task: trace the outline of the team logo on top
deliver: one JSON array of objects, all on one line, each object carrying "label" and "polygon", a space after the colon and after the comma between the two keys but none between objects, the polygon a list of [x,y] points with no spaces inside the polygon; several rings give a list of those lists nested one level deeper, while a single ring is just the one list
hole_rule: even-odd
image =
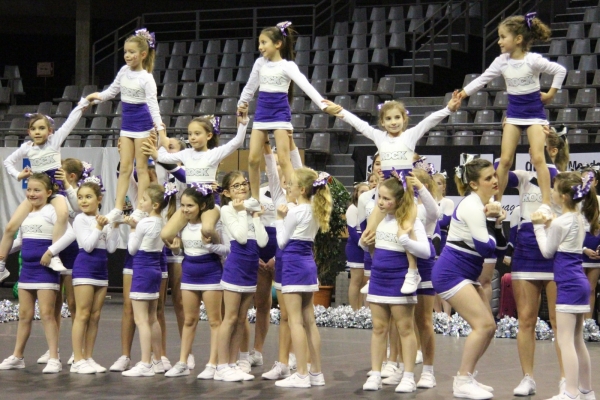
[{"label": "team logo on top", "polygon": [[249,232],[255,232],[255,228],[254,223],[249,223],[248,228]]},{"label": "team logo on top", "polygon": [[381,157],[382,161],[393,160],[407,160],[407,151],[394,151],[392,152],[381,152]]},{"label": "team logo on top", "polygon": [[385,232],[377,231],[376,234],[376,240],[379,241],[385,241],[397,244],[398,242],[398,237],[394,234]]},{"label": "team logo on top", "polygon": [[522,201],[525,202],[537,202],[541,203],[542,201],[542,197],[541,193],[527,193],[522,197]]},{"label": "team logo on top", "polygon": [[202,241],[200,240],[183,240],[182,243],[183,241],[184,248],[201,248],[202,246]]},{"label": "team logo on top", "polygon": [[122,96],[134,98],[139,99],[145,99],[145,92],[144,90],[140,88],[136,89],[123,86],[121,86],[121,92]]},{"label": "team logo on top", "polygon": [[190,168],[186,170],[186,173],[191,176],[209,176],[209,168]]},{"label": "team logo on top", "polygon": [[37,158],[30,158],[30,162],[32,167],[37,167],[46,165],[51,164],[55,162],[54,156],[52,155],[47,155],[49,156],[45,156]]},{"label": "team logo on top", "polygon": [[287,81],[285,77],[276,75],[266,76],[261,75],[260,78],[260,83],[262,84],[266,84],[278,86],[285,86],[287,85]]},{"label": "team logo on top", "polygon": [[265,211],[275,211],[275,205],[271,202],[263,202],[265,203],[261,203],[261,206],[265,208]]},{"label": "team logo on top", "polygon": [[505,79],[507,86],[513,87],[522,86],[535,85],[536,83],[534,78],[533,75],[529,75],[524,77],[511,78],[507,78]]},{"label": "team logo on top", "polygon": [[43,233],[42,230],[42,225],[22,225],[20,229],[21,229],[22,234],[33,233]]}]

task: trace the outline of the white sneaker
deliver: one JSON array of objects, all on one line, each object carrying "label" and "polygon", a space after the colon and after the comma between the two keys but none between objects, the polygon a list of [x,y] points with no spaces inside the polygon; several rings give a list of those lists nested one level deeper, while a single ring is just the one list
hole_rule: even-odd
[{"label": "white sneaker", "polygon": [[469,399],[482,400],[493,398],[493,394],[485,390],[477,384],[472,374],[470,374],[466,376],[455,376],[453,384],[453,393],[454,397],[465,398]]},{"label": "white sneaker", "polygon": [[147,364],[140,361],[134,367],[129,370],[122,372],[122,375],[128,377],[150,377],[155,375],[154,369],[153,367],[153,363]]},{"label": "white sneaker", "polygon": [[169,359],[167,357],[163,356],[162,355],[161,359],[163,366],[164,371],[168,371],[172,368],[172,364],[171,364]]},{"label": "white sneaker", "polygon": [[478,371],[474,371],[473,375],[472,373],[473,379],[473,380],[475,383],[476,384],[483,389],[491,393],[494,391],[493,387],[486,385],[483,384],[475,380],[476,375],[477,377]]},{"label": "white sneaker", "polygon": [[187,365],[189,370],[193,370],[195,367],[195,359],[193,355],[194,354],[189,354],[187,360]]},{"label": "white sneaker", "polygon": [[255,212],[259,212],[261,211],[261,207],[260,202],[256,199],[251,197],[250,199],[244,200],[244,206],[248,211]]},{"label": "white sneaker", "polygon": [[67,364],[70,365],[72,365],[74,361],[74,353],[72,353],[72,354],[68,360]]},{"label": "white sneaker", "polygon": [[294,374],[287,378],[282,380],[276,381],[275,385],[279,387],[292,388],[310,388],[311,386],[309,375],[306,375],[303,379],[298,373],[294,373]]},{"label": "white sneaker", "polygon": [[204,379],[202,380],[214,379],[216,370],[216,366],[211,364],[207,364],[204,369],[197,377],[197,379]]},{"label": "white sneaker", "polygon": [[155,374],[161,374],[165,373],[165,369],[162,360],[156,360],[152,359],[152,367]]},{"label": "white sneaker", "polygon": [[67,270],[58,256],[53,256],[51,259],[50,264],[47,266],[51,269],[57,272],[61,272]]},{"label": "white sneaker", "polygon": [[41,371],[45,374],[54,374],[58,373],[62,371],[62,365],[59,359],[51,358],[50,358],[47,363],[45,368]]},{"label": "white sneaker", "polygon": [[421,277],[416,269],[408,269],[404,282],[400,291],[403,294],[411,294],[416,292],[418,285],[421,281]]},{"label": "white sneaker", "polygon": [[4,359],[2,363],[0,363],[0,370],[1,370],[24,369],[25,367],[24,358],[18,358],[13,355],[12,355],[5,359]]},{"label": "white sneaker", "polygon": [[581,400],[596,400],[596,398],[594,392],[595,391],[590,391],[590,392],[585,394],[581,393],[580,392],[580,396],[579,394]]},{"label": "white sneaker", "polygon": [[432,372],[424,371],[421,375],[420,379],[417,384],[417,388],[426,388],[426,389],[435,387],[436,385],[436,381],[433,373]]},{"label": "white sneaker", "polygon": [[395,374],[398,369],[395,362],[387,362],[382,368],[381,373],[381,377],[383,378],[387,378]]},{"label": "white sneaker", "polygon": [[[49,358],[50,358],[49,351],[48,349],[43,355],[38,358],[37,363],[38,364],[45,364],[47,363]],[[59,357],[60,359],[60,356]]]},{"label": "white sneaker", "polygon": [[277,361],[276,361],[273,366],[271,370],[262,374],[262,378],[270,380],[277,380],[289,377],[290,373],[289,367]]},{"label": "white sneaker", "polygon": [[416,364],[422,364],[423,362],[423,354],[421,350],[417,350],[416,358],[415,363]]},{"label": "white sneaker", "polygon": [[115,372],[122,372],[127,370],[130,366],[131,361],[129,357],[122,355],[109,369],[110,371]]},{"label": "white sneaker", "polygon": [[190,375],[190,371],[186,363],[181,362],[177,362],[176,364],[165,373],[165,377],[177,377]]},{"label": "white sneaker", "polygon": [[398,385],[401,381],[403,377],[403,373],[404,371],[400,369],[397,369],[392,375],[382,380],[382,383],[386,385]]},{"label": "white sneaker", "polygon": [[90,366],[95,369],[95,372],[100,373],[104,373],[108,370],[106,368],[100,365],[91,358],[88,358],[87,361]]},{"label": "white sneaker", "polygon": [[382,389],[382,380],[380,376],[371,375],[367,380],[363,386],[363,391],[376,391]]},{"label": "white sneaker", "polygon": [[309,372],[309,378],[311,386],[323,386],[325,385],[325,381],[324,376],[322,372],[315,374]]},{"label": "white sneaker", "polygon": [[528,396],[532,395],[536,393],[536,384],[532,377],[527,373],[522,379],[518,386],[512,391],[515,396]]},{"label": "white sneaker", "polygon": [[290,370],[296,370],[297,368],[297,362],[296,357],[294,353],[290,353],[289,356],[288,362],[288,366]]},{"label": "white sneaker", "polygon": [[9,273],[8,269],[4,268],[1,272],[0,270],[0,282],[4,281],[4,280],[10,276],[10,271]]},{"label": "white sneaker", "polygon": [[237,366],[239,366],[242,371],[247,374],[250,373],[251,369],[251,362],[248,360],[238,360],[237,362]]},{"label": "white sneaker", "polygon": [[416,385],[414,379],[415,378],[411,378],[404,376],[401,381],[398,385],[395,390],[395,392],[400,393],[411,393],[415,391],[416,391]]},{"label": "white sneaker", "polygon": [[252,367],[253,366],[262,366],[263,364],[263,358],[262,353],[258,352],[260,351],[253,350],[249,353],[249,361]]},{"label": "white sneaker", "polygon": [[231,382],[240,382],[244,380],[244,378],[241,374],[241,371],[228,366],[220,370],[216,369],[214,376],[214,380],[218,381]]},{"label": "white sneaker", "polygon": [[581,398],[578,394],[575,398],[569,396],[565,393],[564,392],[562,393],[554,396],[549,400],[581,400]]},{"label": "white sneaker", "polygon": [[369,285],[369,281],[367,281],[367,283],[360,289],[360,293],[363,294],[368,294]]},{"label": "white sneaker", "polygon": [[130,218],[134,220],[135,222],[139,222],[142,219],[148,216],[148,214],[140,209],[136,209],[130,216]]},{"label": "white sneaker", "polygon": [[104,216],[107,218],[109,223],[111,224],[124,221],[123,220],[123,211],[116,208],[112,210],[107,214]]},{"label": "white sneaker", "polygon": [[93,366],[89,364],[87,360],[83,359],[81,359],[81,360],[71,365],[70,370],[71,373],[84,374],[95,374],[96,370]]},{"label": "white sneaker", "polygon": [[238,365],[237,365],[233,368],[235,369],[240,373],[243,378],[244,381],[248,381],[253,380],[255,379],[254,375],[247,373]]}]

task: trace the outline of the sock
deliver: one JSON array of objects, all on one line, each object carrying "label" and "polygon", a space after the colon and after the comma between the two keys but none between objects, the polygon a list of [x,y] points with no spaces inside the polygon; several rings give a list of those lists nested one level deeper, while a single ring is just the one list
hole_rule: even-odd
[{"label": "sock", "polygon": [[574,399],[577,397],[571,394],[566,390],[565,389],[564,393],[566,396],[572,399]]},{"label": "sock", "polygon": [[404,372],[403,377],[403,379],[406,378],[411,380],[414,381],[414,372]]},{"label": "sock", "polygon": [[152,363],[147,364],[145,363],[142,364],[147,368],[151,368],[152,367]]},{"label": "sock", "polygon": [[579,388],[579,391],[583,394],[587,394],[591,392],[593,390],[589,389],[591,390],[587,390]]},{"label": "sock", "polygon": [[219,364],[219,366],[218,364],[216,368],[218,372],[219,371],[220,371],[228,367],[230,365],[226,364]]},{"label": "sock", "polygon": [[404,371],[405,368],[404,363],[398,363],[398,368],[400,371]]},{"label": "sock", "polygon": [[433,369],[433,366],[431,365],[423,365],[423,369],[422,372],[430,372],[432,375],[434,371]]},{"label": "sock", "polygon": [[298,373],[297,372],[298,377],[302,378],[300,379],[305,379],[308,375],[309,374],[305,375],[302,375]]},{"label": "sock", "polygon": [[323,373],[319,372],[315,373],[309,371],[309,374],[313,376],[317,376]]},{"label": "sock", "polygon": [[0,272],[4,271],[5,269],[6,261],[4,260],[0,260]]},{"label": "sock", "polygon": [[249,358],[249,352],[239,352],[239,360],[248,360]]},{"label": "sock", "polygon": [[231,368],[235,368],[236,366],[236,364],[234,363],[232,363],[227,365]]}]

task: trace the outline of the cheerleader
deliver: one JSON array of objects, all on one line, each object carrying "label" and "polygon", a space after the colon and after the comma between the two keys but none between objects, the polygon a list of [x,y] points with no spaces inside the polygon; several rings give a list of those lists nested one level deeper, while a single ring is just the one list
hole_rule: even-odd
[{"label": "cheerleader", "polygon": [[521,210],[520,206],[516,206],[511,213],[509,233],[509,240],[507,244],[507,249],[504,256],[503,261],[505,265],[510,267],[512,264],[512,259],[517,242],[517,238],[518,230],[520,226],[521,214]]},{"label": "cheerleader", "polygon": [[19,320],[17,330],[17,338],[13,354],[0,363],[0,370],[21,369],[25,368],[24,357],[24,351],[31,332],[34,315],[36,298],[39,303],[39,310],[49,350],[49,358],[42,373],[59,373],[63,368],[58,356],[58,329],[54,312],[57,292],[60,288],[60,272],[45,267],[42,262],[46,265],[50,262],[50,258],[64,249],[74,240],[75,235],[69,224],[66,232],[56,243],[52,241],[54,226],[58,218],[50,201],[55,186],[48,175],[44,173],[33,173],[29,178],[26,194],[28,206],[31,210],[21,225],[17,239],[13,243],[11,253],[21,250],[22,262],[22,267],[19,279]]},{"label": "cheerleader", "polygon": [[[498,203],[490,203],[490,199],[498,192],[498,185],[495,171],[491,162],[464,153],[461,157],[461,165],[456,169],[455,182],[460,194],[466,196],[459,204],[454,212],[446,246],[434,266],[432,273],[432,281],[435,291],[455,309],[473,328],[465,344],[461,364],[457,375],[454,379],[453,392],[455,397],[474,399],[491,399],[493,388],[477,382],[474,375],[476,363],[484,353],[494,335],[496,327],[489,303],[477,281],[482,269],[483,259],[495,253],[496,249],[505,249],[505,242],[501,229],[501,223],[507,215]],[[495,218],[489,221],[485,218]]]},{"label": "cheerleader", "polygon": [[[377,227],[376,232],[364,231],[360,240],[366,245],[375,245],[369,289],[367,297],[373,320],[373,331],[371,343],[371,374],[363,386],[363,390],[378,390],[382,388],[381,370],[390,320],[392,318],[398,330],[402,346],[405,364],[405,370],[395,392],[413,393],[416,389],[414,378],[414,368],[417,350],[417,342],[414,329],[414,310],[417,300],[415,292],[409,295],[403,294],[400,290],[408,270],[408,258],[405,251],[409,250],[418,257],[429,258],[431,252],[425,229],[420,221],[410,222],[410,216],[416,214],[413,190],[412,186],[406,182],[402,172],[385,180],[379,187],[378,208],[385,214],[385,218]],[[413,229],[418,241],[411,240],[408,235]]]},{"label": "cheerleader", "polygon": [[[576,172],[563,172],[556,176],[552,193],[552,199],[562,210],[562,215],[550,221],[546,219],[544,214],[538,211],[531,215],[531,220],[534,225],[536,239],[543,256],[549,259],[554,258],[554,280],[557,286],[556,315],[558,330],[557,338],[565,371],[566,384],[559,394],[553,397],[552,400],[585,399],[596,399],[592,387],[592,378],[590,358],[583,337],[584,314],[590,311],[589,304],[589,283],[582,266],[582,246],[585,236],[584,216],[594,232],[599,230],[599,208],[595,190],[592,186],[593,173],[587,172],[582,175]],[[582,201],[581,213],[577,210]]]},{"label": "cheerleader", "polygon": [[[446,197],[446,185],[447,175],[444,170],[433,175],[434,180],[438,186],[438,197],[437,199],[440,210],[440,214],[438,223],[440,232],[440,244],[439,248],[436,248],[436,253],[438,258],[445,246],[452,215],[455,207],[453,201]],[[447,301],[443,300],[436,293],[434,303],[434,310],[437,312],[445,312],[449,317],[451,314],[451,306]]]},{"label": "cheerleader", "polygon": [[[313,386],[323,386],[325,382],[321,367],[320,342],[320,335],[316,326],[313,307],[313,292],[318,291],[317,270],[312,249],[314,239],[319,229],[328,232],[332,205],[331,194],[327,185],[329,177],[326,173],[318,174],[308,167],[295,170],[288,185],[288,192],[292,199],[296,199],[297,206],[289,210],[286,205],[279,205],[276,224],[278,245],[283,251],[281,258],[282,264],[282,293],[288,313],[288,322],[290,327],[292,343],[297,359],[297,372],[289,377],[275,383],[280,387],[290,387],[305,388]],[[310,372],[307,368],[307,355],[310,351],[311,365]]]},{"label": "cheerleader", "polygon": [[259,248],[266,246],[268,239],[266,231],[260,219],[261,212],[249,213],[244,205],[249,193],[248,182],[240,171],[232,171],[225,176],[222,183],[223,191],[221,218],[225,234],[230,240],[231,253],[225,261],[221,283],[224,290],[224,317],[218,332],[218,362],[217,369],[214,375],[215,380],[230,382],[255,379],[253,375],[243,372],[236,364],[237,357],[243,337],[247,316],[247,312],[256,289],[259,260]]},{"label": "cheerleader", "polygon": [[79,209],[83,212],[75,218],[74,224],[79,250],[73,269],[73,281],[76,303],[78,311],[76,318],[73,324],[72,337],[74,354],[74,361],[71,367],[71,372],[82,374],[104,373],[106,369],[95,362],[92,357],[95,342],[98,331],[98,324],[108,285],[108,262],[107,253],[112,253],[116,250],[119,232],[116,226],[109,225],[107,217],[98,214],[102,198],[103,185],[100,177],[87,177],[77,191]]},{"label": "cheerleader", "polygon": [[[125,220],[132,228],[128,243],[128,250],[133,259],[132,265],[133,273],[129,297],[131,298],[134,318],[139,334],[142,355],[141,360],[132,369],[122,372],[123,376],[133,377],[152,376],[156,373],[164,373],[164,367],[160,358],[161,354],[161,331],[157,318],[156,313],[162,276],[161,265],[162,252],[164,245],[161,239],[160,234],[163,224],[161,212],[166,206],[174,207],[174,196],[167,196],[163,187],[156,184],[151,184],[142,195],[139,205],[141,211],[150,214],[136,223],[132,217]],[[151,349],[158,360],[151,359]]]},{"label": "cheerleader", "polygon": [[348,296],[350,305],[353,310],[357,310],[361,307],[364,301],[360,293],[360,289],[364,286],[363,282],[364,276],[364,250],[358,244],[361,232],[358,223],[358,208],[357,210],[358,199],[362,194],[369,190],[369,183],[360,183],[354,186],[351,203],[346,212],[346,221],[348,233],[347,245],[345,249],[347,261],[346,265],[350,268],[350,280]]},{"label": "cheerleader", "polygon": [[178,253],[177,245],[182,244],[185,253],[182,265],[182,277],[181,286],[185,317],[181,343],[180,360],[165,374],[166,378],[190,375],[188,364],[199,318],[200,302],[204,302],[210,326],[210,355],[208,363],[204,371],[198,375],[198,379],[213,379],[216,370],[218,329],[221,323],[221,309],[223,294],[222,288],[220,283],[223,269],[220,257],[226,257],[230,249],[224,244],[211,244],[209,238],[201,236],[201,214],[215,207],[211,186],[196,183],[187,188],[181,197],[181,206],[184,216],[190,220],[181,233],[181,240],[177,237],[178,231],[162,232],[169,237],[173,243],[172,247],[174,255]]},{"label": "cheerleader", "polygon": [[[586,231],[585,239],[583,245],[583,266],[590,285],[590,312],[585,314],[585,319],[593,318],[593,311],[595,308],[596,292],[596,288],[600,275],[600,231],[594,231],[588,221],[584,220]],[[594,174],[592,186],[596,189],[597,188],[599,172],[598,171],[599,165],[592,165],[582,170],[582,173],[591,172]]]}]

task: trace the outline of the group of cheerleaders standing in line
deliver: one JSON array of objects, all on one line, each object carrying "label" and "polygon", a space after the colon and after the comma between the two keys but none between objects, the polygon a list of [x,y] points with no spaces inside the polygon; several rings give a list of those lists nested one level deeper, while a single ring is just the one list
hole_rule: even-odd
[{"label": "group of cheerleaders standing in line", "polygon": [[[320,337],[315,322],[312,300],[319,283],[311,247],[318,229],[327,230],[332,203],[326,174],[303,167],[291,137],[290,84],[293,80],[322,110],[346,121],[378,146],[372,189],[355,198],[357,210],[350,228],[350,242],[354,244],[350,267],[362,265],[369,280],[366,299],[373,315],[372,364],[364,390],[379,390],[383,383],[395,384],[397,393],[436,386],[433,370],[435,343],[431,318],[436,292],[472,326],[452,391],[457,398],[491,399],[493,388],[475,381],[475,366],[493,337],[495,326],[488,299],[478,280],[485,280],[484,262],[507,246],[500,227],[506,216],[499,202],[506,185],[520,188],[521,212],[512,259],[519,316],[523,318],[518,343],[524,377],[514,394],[528,395],[536,392],[532,374],[535,317],[541,288],[546,287],[565,380],[556,399],[593,399],[589,356],[582,339],[583,313],[589,312],[590,287],[582,267],[582,250],[588,265],[597,265],[598,203],[594,192],[594,173],[560,172],[547,165],[548,157],[564,167],[569,152],[565,139],[548,129],[543,106],[561,86],[565,69],[528,50],[532,41],[548,39],[550,30],[531,14],[506,18],[499,27],[501,54],[486,72],[462,91],[455,91],[447,106],[408,130],[408,114],[400,101],[385,102],[379,110],[380,131],[318,94],[293,61],[294,32],[289,21],[261,31],[258,58],[238,104],[238,133],[232,141],[218,147],[218,121],[211,117],[195,118],[188,127],[189,149],[180,141],[168,137],[159,115],[153,71],[155,36],[142,28],[124,42],[125,64],[108,90],[83,98],[62,127],[54,133],[50,118],[36,113],[30,118],[28,141],[4,162],[8,172],[19,180],[28,177],[27,196],[5,228],[0,247],[0,280],[9,276],[4,264],[9,251],[21,250],[23,265],[19,281],[20,314],[15,351],[0,364],[0,370],[25,368],[23,356],[37,297],[49,350],[39,361],[47,363],[44,373],[59,373],[62,368],[58,353],[58,329],[61,282],[70,284],[73,354],[71,372],[85,374],[107,371],[92,359],[98,323],[108,281],[107,254],[117,248],[119,223],[131,227],[127,240],[128,256],[124,270],[123,354],[110,369],[135,378],[162,372],[171,377],[188,375],[196,363],[191,353],[201,300],[205,305],[211,329],[210,361],[198,378],[228,381],[252,380],[251,364],[262,364],[262,347],[268,324],[268,307],[260,307],[253,355],[248,353],[247,312],[254,295],[258,304],[267,303],[273,278],[282,312],[278,361],[262,378],[277,380],[276,386],[302,388],[325,384],[320,357]],[[499,165],[465,154],[456,170],[455,181],[464,198],[455,208],[440,199],[431,166],[413,169],[415,145],[426,132],[459,108],[461,100],[501,73],[507,81],[509,102]],[[103,190],[101,177],[91,175],[91,167],[73,159],[60,160],[60,146],[90,103],[109,100],[120,92],[123,108],[116,207],[104,216],[99,214]],[[250,147],[248,181],[240,170],[228,173],[217,188],[215,181],[219,163],[241,145],[247,128],[248,101],[259,91]],[[180,360],[172,367],[164,352],[164,299],[168,277],[175,281],[174,301],[181,339]],[[526,128],[536,173],[509,171],[521,130]],[[128,370],[134,326],[139,330],[142,360]],[[167,182],[151,183],[147,162],[150,155],[156,162]],[[419,382],[415,383],[414,366],[417,355],[416,322],[424,366]],[[549,93],[539,93],[539,73],[548,72],[556,76]],[[269,187],[260,188],[259,165],[264,153]],[[129,217],[122,215],[127,193],[136,209]],[[267,133],[274,132],[278,158],[271,153]],[[447,237],[437,260],[433,239]],[[16,170],[20,158],[30,159],[32,168]],[[385,360],[389,332],[394,352]],[[382,367],[391,374],[382,381]],[[360,304],[353,289],[353,306]]]}]

